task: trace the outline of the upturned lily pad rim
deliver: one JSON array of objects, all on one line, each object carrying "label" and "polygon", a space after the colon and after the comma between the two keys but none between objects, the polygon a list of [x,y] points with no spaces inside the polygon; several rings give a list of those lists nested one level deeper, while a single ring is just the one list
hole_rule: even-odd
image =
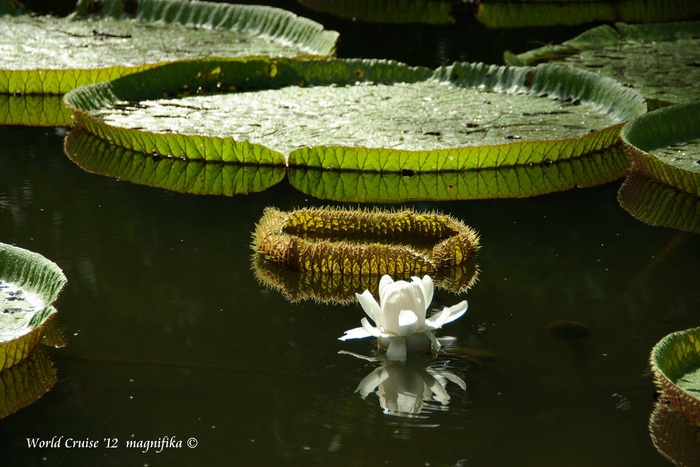
[{"label": "upturned lily pad rim", "polygon": [[[119,102],[161,98],[163,94],[175,94],[185,86],[191,89],[227,89],[234,87],[237,92],[247,89],[274,89],[291,86],[316,86],[393,82],[412,83],[433,80],[482,91],[531,93],[535,97],[586,102],[599,108],[602,113],[622,122],[646,112],[646,105],[641,95],[613,80],[585,71],[558,65],[542,65],[535,67],[507,67],[474,63],[458,63],[433,70],[385,60],[247,57],[242,59],[181,61],[108,82],[82,87],[66,94],[65,101],[72,111],[76,124],[103,139],[139,152],[191,159],[219,159],[223,161],[287,164],[285,155],[261,145],[219,136],[178,135],[120,128],[103,122],[91,113]],[[599,151],[618,143],[619,126],[614,125],[576,138],[511,142],[493,146],[469,146],[445,149],[403,150],[357,146],[308,146],[291,151],[288,164],[328,169],[397,172],[408,170],[415,172],[449,171],[546,163],[582,156],[590,152]]]},{"label": "upturned lily pad rim", "polygon": [[27,357],[40,341],[43,336],[44,327],[48,319],[58,311],[52,306],[67,280],[60,267],[40,254],[16,246],[0,243],[0,279],[6,282],[11,283],[23,290],[32,292],[40,297],[43,302],[43,308],[35,312],[25,329],[14,338],[0,342],[0,371],[13,366]]},{"label": "upturned lily pad rim", "polygon": [[687,170],[667,163],[650,153],[654,150],[677,143],[696,139],[700,139],[700,102],[695,103],[679,104],[661,108],[643,115],[628,122],[623,128],[620,135],[633,160],[635,169],[640,171],[663,184],[671,186],[696,196],[700,196],[700,167],[695,171]]},{"label": "upturned lily pad rim", "polygon": [[662,396],[692,424],[700,427],[700,397],[696,394],[689,392],[678,386],[678,382],[687,374],[692,371],[697,371],[700,367],[700,327],[674,332],[663,337],[652,349],[650,360],[657,384],[662,391]]}]

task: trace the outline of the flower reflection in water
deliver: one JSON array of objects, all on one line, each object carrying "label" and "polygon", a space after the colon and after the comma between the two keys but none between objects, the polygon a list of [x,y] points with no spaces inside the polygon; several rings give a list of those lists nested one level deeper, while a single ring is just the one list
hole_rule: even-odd
[{"label": "flower reflection in water", "polygon": [[369,357],[341,350],[341,354],[349,355],[372,362],[381,362],[381,364],[362,380],[355,391],[364,399],[372,393],[376,393],[385,414],[390,415],[411,418],[427,418],[427,412],[446,409],[451,397],[445,388],[450,381],[466,391],[466,383],[459,377],[443,368],[441,364],[429,365],[430,358],[412,358],[405,362],[399,362],[384,358]]}]

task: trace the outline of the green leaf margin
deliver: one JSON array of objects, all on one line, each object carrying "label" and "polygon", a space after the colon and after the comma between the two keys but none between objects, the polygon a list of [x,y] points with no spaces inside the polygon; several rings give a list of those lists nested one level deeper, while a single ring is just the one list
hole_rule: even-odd
[{"label": "green leaf margin", "polygon": [[47,320],[57,312],[53,304],[67,280],[60,267],[40,254],[8,244],[0,243],[0,279],[12,283],[22,289],[38,294],[43,300],[45,304],[44,308],[36,312],[29,322],[26,334],[21,335],[14,339],[0,343],[0,371],[12,367],[27,357],[42,339]]},{"label": "green leaf margin", "polygon": [[632,120],[625,125],[621,132],[621,137],[632,158],[635,168],[663,184],[674,187],[696,196],[700,196],[700,159],[696,160],[697,170],[690,170],[669,164],[661,160],[649,152],[656,148],[666,146],[679,142],[700,138],[700,102],[688,104],[682,104],[661,108]]},{"label": "green leaf margin", "polygon": [[698,395],[687,391],[678,386],[678,382],[691,372],[697,371],[700,367],[700,327],[672,333],[662,338],[654,347],[651,352],[650,361],[657,385],[662,390],[662,396],[692,424],[700,428],[700,399]]}]

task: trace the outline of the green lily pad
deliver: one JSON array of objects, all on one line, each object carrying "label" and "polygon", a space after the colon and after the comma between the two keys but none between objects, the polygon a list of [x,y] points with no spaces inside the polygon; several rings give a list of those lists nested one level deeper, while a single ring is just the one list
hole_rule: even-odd
[{"label": "green lily pad", "polygon": [[114,177],[137,184],[160,188],[178,192],[202,195],[220,195],[231,196],[262,191],[269,188],[283,180],[286,174],[286,167],[278,165],[246,165],[238,163],[221,163],[199,160],[193,161],[173,158],[155,157],[149,154],[137,153],[106,142],[76,127],[67,135],[64,148],[67,156],[85,171]]},{"label": "green lily pad", "polygon": [[452,13],[453,4],[452,0],[297,0],[300,4],[314,11],[332,15],[337,17],[367,22],[392,24],[398,23],[449,24],[454,24],[455,19]]},{"label": "green lily pad", "polygon": [[[80,0],[73,15],[63,18],[8,14],[0,16],[0,48],[3,58],[0,68],[0,93],[23,93],[62,94],[80,85],[107,80],[176,60],[220,56],[224,57],[258,55],[285,56],[334,54],[337,32],[323,30],[321,25],[281,9],[263,6],[223,4],[194,1],[160,0],[142,0],[136,2]],[[1,0],[5,3],[15,4],[13,0]]]},{"label": "green lily pad", "polygon": [[54,263],[39,254],[13,246],[0,243],[0,371],[10,368],[26,358],[41,340],[44,334],[47,320],[58,311],[52,305],[66,281],[61,269]]},{"label": "green lily pad", "polygon": [[616,21],[635,22],[676,21],[692,18],[700,13],[700,3],[694,0],[598,0],[576,1],[548,0],[479,0],[476,18],[489,28],[507,28],[553,26],[569,26],[597,22],[611,22]]},{"label": "green lily pad", "polygon": [[519,68],[459,63],[435,70],[378,60],[273,59],[258,57],[226,60],[189,61],[170,64],[108,82],[82,87],[71,92],[64,98],[73,111],[76,125],[104,140],[138,152],[191,159],[284,164],[329,169],[392,172],[434,172],[494,168],[551,163],[603,151],[617,144],[621,123],[646,111],[642,96],[612,80],[567,67],[549,65]]},{"label": "green lily pad", "polygon": [[[650,107],[654,108],[672,103],[686,103],[700,100],[700,22],[630,25],[622,23],[598,26],[560,45],[549,45],[517,55],[505,52],[505,62],[511,65],[523,66],[546,62],[562,63],[597,73],[620,81],[639,90],[650,102]],[[700,2],[695,3],[700,9]]]},{"label": "green lily pad", "polygon": [[700,196],[700,103],[692,103],[662,108],[644,115],[629,122],[621,132],[621,136],[632,157],[635,169],[640,171],[666,185],[671,186],[696,196]]},{"label": "green lily pad", "polygon": [[651,364],[656,378],[656,382],[662,392],[662,396],[692,424],[700,427],[700,327],[672,333],[664,337],[653,349],[651,355]]},{"label": "green lily pad", "polygon": [[700,234],[700,197],[692,195],[669,186],[662,184],[634,169],[627,177],[618,192],[618,200],[621,206],[634,217],[650,225],[662,226]]}]

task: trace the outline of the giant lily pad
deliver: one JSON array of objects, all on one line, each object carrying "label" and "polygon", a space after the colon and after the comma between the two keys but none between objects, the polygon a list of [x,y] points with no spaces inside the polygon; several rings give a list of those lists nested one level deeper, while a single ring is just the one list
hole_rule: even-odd
[{"label": "giant lily pad", "polygon": [[696,196],[700,196],[700,103],[693,103],[662,108],[644,115],[629,122],[620,134],[632,157],[635,168],[662,183],[679,189]]},{"label": "giant lily pad", "polygon": [[[700,100],[700,22],[633,25],[622,23],[598,26],[560,45],[549,45],[517,55],[506,51],[504,60],[511,65],[531,65],[543,62],[557,62],[596,72],[637,88],[650,102],[652,108],[673,103],[691,102]],[[694,3],[700,8],[700,2]]]},{"label": "giant lily pad", "polygon": [[281,164],[288,158],[289,165],[346,170],[422,173],[537,165],[578,158],[608,149],[618,143],[621,123],[646,111],[642,96],[614,81],[568,67],[546,65],[519,68],[459,63],[433,71],[388,61],[248,58],[240,59],[178,62],[72,91],[65,97],[78,126],[109,142],[138,152],[178,158]]},{"label": "giant lily pad", "polygon": [[672,333],[664,337],[653,349],[651,355],[651,363],[656,379],[656,383],[661,389],[663,398],[684,416],[693,425],[700,426],[700,328],[695,328]]},{"label": "giant lily pad", "polygon": [[478,3],[477,19],[490,28],[508,28],[587,24],[585,23],[623,21],[632,22],[673,21],[691,18],[700,13],[700,4],[695,0],[596,0],[574,1],[550,0],[477,0],[473,3]]},{"label": "giant lily pad", "polygon": [[47,320],[57,312],[52,305],[66,281],[61,269],[54,263],[37,253],[9,245],[0,243],[0,371],[10,368],[27,357],[43,337]]},{"label": "giant lily pad", "polygon": [[[280,9],[263,6],[223,4],[195,1],[163,0],[141,0],[130,2],[118,0],[80,0],[73,15],[63,18],[22,15],[0,15],[0,48],[3,60],[0,66],[0,93],[23,93],[62,94],[80,85],[112,79],[163,63],[181,59],[218,56],[265,55],[278,56],[313,55],[328,55],[334,52],[337,33],[323,30],[322,25]],[[14,0],[0,0],[5,4],[15,4]]]}]

